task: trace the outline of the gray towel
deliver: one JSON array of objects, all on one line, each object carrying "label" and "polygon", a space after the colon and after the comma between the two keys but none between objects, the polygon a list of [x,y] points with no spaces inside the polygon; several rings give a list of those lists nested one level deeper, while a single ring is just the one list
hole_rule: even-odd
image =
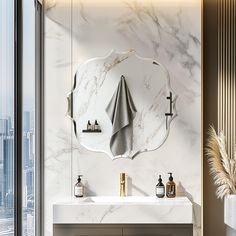
[{"label": "gray towel", "polygon": [[125,78],[122,74],[121,79],[115,92],[113,96],[106,109],[106,111],[112,123],[113,128],[112,129],[112,134],[110,142],[110,149],[114,156],[122,155],[128,151],[132,151],[133,133],[133,119],[135,118],[136,110],[135,106],[132,99],[131,95],[125,80]]}]

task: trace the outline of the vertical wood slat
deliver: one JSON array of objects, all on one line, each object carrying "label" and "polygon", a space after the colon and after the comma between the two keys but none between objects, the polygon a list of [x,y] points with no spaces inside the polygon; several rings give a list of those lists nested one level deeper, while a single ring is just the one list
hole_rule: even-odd
[{"label": "vertical wood slat", "polygon": [[235,22],[236,19],[235,18],[236,9],[235,0],[233,2],[233,9],[232,26],[233,31],[232,36],[233,46],[232,44],[233,49],[232,47],[233,66],[233,70],[232,74],[233,84],[234,91],[233,96],[233,115],[234,113],[233,122],[233,130],[234,134],[233,139],[233,151],[235,155],[235,143],[236,125],[236,120],[235,122],[236,116],[235,114],[236,110],[236,104],[235,99],[236,99],[235,95],[236,93],[235,72],[236,74],[235,67],[235,59],[236,55],[235,50],[236,50],[235,45],[236,36],[235,33],[236,29],[234,28],[236,27]]},{"label": "vertical wood slat", "polygon": [[236,118],[235,114],[236,108],[236,103],[235,88],[236,84],[235,79],[235,59],[236,55],[235,50],[235,42],[236,38],[235,34],[236,28],[235,21],[236,5],[235,0],[218,0],[218,132],[223,132],[226,138],[226,146],[228,154],[232,159],[234,156],[235,150]]}]

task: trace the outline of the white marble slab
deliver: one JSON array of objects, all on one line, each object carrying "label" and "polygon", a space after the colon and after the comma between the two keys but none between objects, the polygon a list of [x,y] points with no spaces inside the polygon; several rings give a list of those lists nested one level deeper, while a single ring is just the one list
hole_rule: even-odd
[{"label": "white marble slab", "polygon": [[179,197],[171,199],[166,198],[160,199],[153,197],[89,197],[81,199],[76,199],[67,202],[57,203],[53,205],[53,224],[76,224],[99,223],[114,224],[118,223],[141,224],[193,224],[192,213],[192,203],[185,197]]}]

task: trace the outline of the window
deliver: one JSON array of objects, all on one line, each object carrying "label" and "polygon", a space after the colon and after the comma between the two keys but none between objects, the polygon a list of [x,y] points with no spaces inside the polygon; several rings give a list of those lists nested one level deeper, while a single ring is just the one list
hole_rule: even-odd
[{"label": "window", "polygon": [[0,235],[5,235],[10,236],[14,235],[14,0],[0,0],[0,7],[0,56]]},{"label": "window", "polygon": [[32,0],[0,0],[0,98],[0,235],[9,236],[42,236],[42,198],[41,200],[42,181],[41,177],[43,157],[43,119],[43,104],[42,100],[43,84],[42,48],[43,46],[42,36],[43,18],[42,5],[38,1]]}]

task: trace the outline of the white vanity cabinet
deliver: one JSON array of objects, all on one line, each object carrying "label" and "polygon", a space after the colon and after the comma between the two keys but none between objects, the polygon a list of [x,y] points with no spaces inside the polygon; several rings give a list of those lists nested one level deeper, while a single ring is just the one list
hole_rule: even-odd
[{"label": "white vanity cabinet", "polygon": [[193,231],[192,204],[187,197],[177,197],[173,199],[164,198],[159,200],[155,197],[113,197],[101,196],[99,197],[88,197],[81,199],[74,199],[67,202],[55,203],[53,206],[53,228],[54,232],[53,236],[193,236]]}]

